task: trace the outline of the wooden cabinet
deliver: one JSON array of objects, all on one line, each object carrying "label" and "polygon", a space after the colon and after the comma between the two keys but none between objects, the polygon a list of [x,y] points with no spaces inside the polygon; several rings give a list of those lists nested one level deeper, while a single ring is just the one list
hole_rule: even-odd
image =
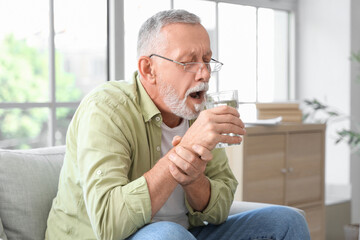
[{"label": "wooden cabinet", "polygon": [[324,157],[325,135],[325,125],[321,124],[283,124],[274,126],[252,126],[246,128],[247,132],[241,145],[226,148],[230,165],[239,182],[239,185],[235,194],[235,199],[246,201],[271,203],[296,207],[305,211],[312,239],[315,240],[321,240],[325,239],[324,218]]}]

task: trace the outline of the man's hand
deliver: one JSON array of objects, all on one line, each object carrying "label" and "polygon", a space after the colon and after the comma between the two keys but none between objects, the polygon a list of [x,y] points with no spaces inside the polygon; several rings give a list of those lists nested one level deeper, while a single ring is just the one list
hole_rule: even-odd
[{"label": "man's hand", "polygon": [[[204,147],[199,145],[194,145],[191,151],[183,147],[178,146],[169,153],[168,158],[170,160],[169,171],[173,177],[183,188],[186,194],[187,199],[190,205],[194,209],[198,211],[203,211],[208,204],[210,197],[211,193],[211,189],[209,181],[206,177],[204,173],[207,163],[213,158],[211,151]],[[172,143],[175,147],[181,140],[181,137],[175,136]]]},{"label": "man's hand", "polygon": [[233,133],[239,135],[244,135],[246,132],[244,128],[244,124],[240,118],[238,111],[234,108],[227,106],[218,107],[202,111],[196,121],[192,125],[186,133],[181,140],[180,145],[186,147],[184,148],[191,149],[195,145],[200,145],[211,151],[216,145],[216,144],[220,142],[232,144],[239,144],[243,139],[239,136],[235,136],[223,135],[226,134]]},{"label": "man's hand", "polygon": [[171,162],[169,166],[170,172],[176,181],[183,186],[188,185],[192,183],[202,175],[203,175],[206,168],[207,163],[212,159],[212,154],[209,150],[204,147],[200,145],[194,145],[192,148],[193,152],[181,146],[177,146],[171,153],[169,153],[168,157]]},{"label": "man's hand", "polygon": [[172,144],[174,147],[178,145],[180,142],[182,138],[179,136],[174,136],[172,140]]}]

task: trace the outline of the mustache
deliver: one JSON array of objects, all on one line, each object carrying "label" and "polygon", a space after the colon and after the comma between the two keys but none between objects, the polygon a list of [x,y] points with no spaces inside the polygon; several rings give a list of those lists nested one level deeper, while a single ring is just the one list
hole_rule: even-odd
[{"label": "mustache", "polygon": [[185,98],[189,96],[191,94],[197,92],[203,91],[207,92],[209,88],[209,84],[206,82],[202,82],[200,83],[194,87],[187,90],[185,94]]}]

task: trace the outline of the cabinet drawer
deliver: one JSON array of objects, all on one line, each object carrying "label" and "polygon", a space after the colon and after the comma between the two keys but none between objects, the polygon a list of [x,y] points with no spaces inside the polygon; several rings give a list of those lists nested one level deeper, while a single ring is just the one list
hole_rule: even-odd
[{"label": "cabinet drawer", "polygon": [[278,204],[283,204],[284,200],[284,191],[285,183],[284,174],[281,173],[281,169],[284,168],[285,162],[285,134],[271,134],[269,135],[257,135],[249,136],[245,139],[244,154],[244,183],[243,190],[244,188],[243,196],[245,201],[257,201]]},{"label": "cabinet drawer", "polygon": [[287,166],[289,170],[286,180],[286,204],[292,205],[312,201],[318,201],[322,199],[323,191],[323,180],[322,176],[323,164],[323,150],[323,140],[321,132],[307,132],[303,133],[293,133],[289,134],[288,139]]}]

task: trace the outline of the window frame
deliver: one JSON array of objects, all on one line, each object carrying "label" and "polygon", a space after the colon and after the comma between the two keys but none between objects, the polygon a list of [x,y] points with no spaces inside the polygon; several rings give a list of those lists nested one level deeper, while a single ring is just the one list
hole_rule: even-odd
[{"label": "window frame", "polygon": [[[48,59],[49,67],[48,65],[49,75],[49,101],[43,102],[0,102],[0,109],[8,110],[11,109],[19,109],[24,110],[34,108],[44,108],[49,110],[48,127],[48,137],[47,146],[56,146],[56,129],[57,125],[56,112],[58,108],[66,107],[69,108],[77,108],[81,102],[81,98],[79,101],[61,102],[56,101],[56,79],[55,74],[56,70],[55,65],[55,33],[54,10],[54,0],[49,0],[49,19],[48,17],[49,23],[49,49]],[[105,3],[107,4],[107,41],[106,58],[108,59],[106,69],[106,78],[104,82],[109,80],[109,18],[109,0]]]}]

